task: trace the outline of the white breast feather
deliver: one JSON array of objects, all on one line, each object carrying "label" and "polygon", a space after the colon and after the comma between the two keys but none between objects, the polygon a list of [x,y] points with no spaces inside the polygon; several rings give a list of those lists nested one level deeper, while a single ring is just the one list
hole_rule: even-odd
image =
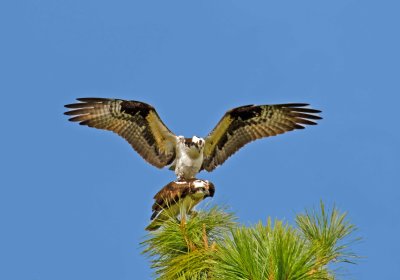
[{"label": "white breast feather", "polygon": [[179,136],[176,147],[175,171],[175,174],[180,178],[190,179],[194,177],[199,172],[203,162],[203,150],[199,151],[194,146],[189,148],[181,141],[179,141]]}]

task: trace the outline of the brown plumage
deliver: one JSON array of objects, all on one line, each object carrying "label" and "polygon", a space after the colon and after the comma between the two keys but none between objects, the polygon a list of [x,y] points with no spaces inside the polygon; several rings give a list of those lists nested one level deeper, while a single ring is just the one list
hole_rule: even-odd
[{"label": "brown plumage", "polygon": [[167,128],[151,105],[137,101],[129,101],[117,99],[95,98],[78,98],[79,103],[64,105],[71,110],[64,113],[72,117],[68,120],[92,127],[113,131],[126,139],[137,152],[149,163],[159,168],[172,164],[172,168],[180,179],[192,179],[203,169],[210,172],[223,163],[243,146],[257,139],[273,136],[297,129],[302,129],[307,125],[315,125],[317,120],[322,118],[318,115],[321,111],[310,108],[307,108],[308,104],[302,103],[295,103],[271,105],[248,105],[228,110],[209,135],[204,139],[196,137],[190,138],[178,137]]},{"label": "brown plumage", "polygon": [[322,118],[317,115],[322,111],[304,107],[310,105],[302,103],[292,103],[290,104],[264,105],[257,106],[253,105],[241,106],[228,111],[219,122],[209,135],[205,138],[206,144],[204,150],[204,159],[202,169],[211,171],[224,162],[232,155],[242,147],[254,140],[266,137],[273,136],[297,129],[303,129],[305,125],[316,125],[317,123],[311,120],[318,120]]},{"label": "brown plumage", "polygon": [[152,207],[153,213],[151,217],[152,223],[145,229],[150,231],[158,229],[164,221],[171,217],[176,217],[180,214],[185,214],[190,213],[194,206],[207,197],[213,197],[215,192],[214,184],[206,180],[197,179],[193,178],[194,179],[175,181],[171,182],[162,188],[154,197],[155,202]]},{"label": "brown plumage", "polygon": [[65,107],[73,110],[65,112],[66,115],[73,116],[70,121],[91,127],[113,131],[127,140],[136,151],[148,162],[156,167],[161,168],[171,163],[175,156],[175,148],[172,143],[176,136],[164,125],[153,107],[145,103],[136,101],[128,101],[116,99],[96,98],[78,98],[79,103],[65,105]]}]

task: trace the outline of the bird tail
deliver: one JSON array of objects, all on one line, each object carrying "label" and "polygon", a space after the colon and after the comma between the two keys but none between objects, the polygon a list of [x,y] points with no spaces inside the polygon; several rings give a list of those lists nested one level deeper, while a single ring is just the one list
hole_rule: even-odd
[{"label": "bird tail", "polygon": [[154,231],[160,228],[161,224],[160,221],[156,220],[153,220],[145,229],[145,230],[150,231]]}]

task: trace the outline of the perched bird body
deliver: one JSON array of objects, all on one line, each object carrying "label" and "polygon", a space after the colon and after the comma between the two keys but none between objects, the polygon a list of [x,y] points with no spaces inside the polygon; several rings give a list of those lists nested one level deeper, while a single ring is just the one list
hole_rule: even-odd
[{"label": "perched bird body", "polygon": [[208,136],[204,138],[197,137],[187,138],[173,134],[162,121],[155,110],[151,105],[137,101],[129,101],[118,99],[94,98],[79,98],[77,103],[64,106],[71,109],[64,114],[72,116],[69,120],[91,127],[113,131],[127,140],[136,151],[149,163],[159,168],[167,166],[176,173],[178,180],[186,180],[195,178],[196,174],[202,170],[211,171],[225,162],[228,158],[245,145],[257,139],[273,136],[297,129],[303,129],[305,125],[316,125],[314,121],[322,118],[318,116],[319,110],[307,108],[308,104],[296,103],[269,105],[247,105],[228,110]]},{"label": "perched bird body", "polygon": [[213,197],[215,190],[214,184],[206,180],[197,179],[193,178],[188,180],[175,181],[171,182],[161,189],[154,197],[155,201],[152,207],[153,213],[151,217],[152,223],[145,229],[150,231],[158,229],[162,224],[162,223],[168,219],[188,214],[190,214],[193,208],[200,202],[207,197]]}]

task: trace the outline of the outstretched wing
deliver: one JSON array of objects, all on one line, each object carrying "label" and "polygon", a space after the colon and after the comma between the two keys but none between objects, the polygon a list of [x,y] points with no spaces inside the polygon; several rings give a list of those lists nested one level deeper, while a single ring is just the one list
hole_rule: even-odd
[{"label": "outstretched wing", "polygon": [[317,123],[311,120],[322,119],[317,114],[322,111],[309,108],[303,108],[309,104],[297,103],[290,104],[264,105],[257,106],[250,105],[239,107],[228,111],[212,131],[205,139],[204,160],[202,168],[208,171],[211,171],[224,162],[239,149],[249,142],[265,137],[278,135],[296,129],[303,129],[305,125],[314,125]]},{"label": "outstretched wing", "polygon": [[175,147],[176,137],[164,124],[153,107],[145,103],[136,101],[129,101],[117,99],[95,98],[78,98],[79,103],[65,105],[65,107],[71,109],[64,114],[73,116],[70,121],[91,127],[113,131],[127,140],[136,151],[148,162],[156,167],[161,168],[171,163],[175,156]]}]

